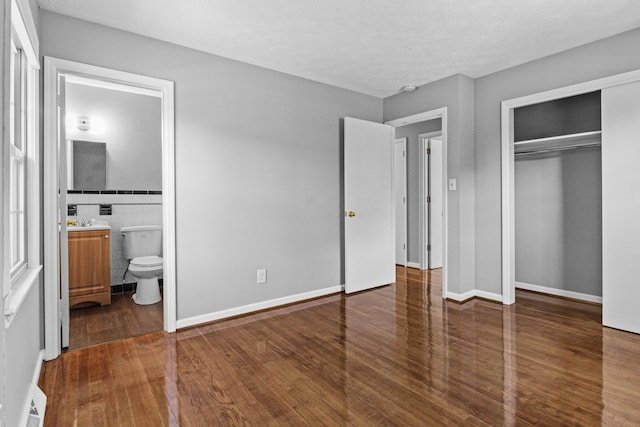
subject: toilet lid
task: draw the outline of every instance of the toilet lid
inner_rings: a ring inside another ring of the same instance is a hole
[[[131,265],[134,265],[144,267],[150,267],[159,266],[163,264],[163,258],[156,256],[145,256],[143,257],[138,257],[131,260]]]

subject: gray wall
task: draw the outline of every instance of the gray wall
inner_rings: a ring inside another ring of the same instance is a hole
[[[341,256],[340,117],[348,116],[380,122],[382,118],[382,101],[376,98],[325,85],[125,32],[41,11],[43,54],[176,81],[176,151],[178,318],[183,319],[220,310],[338,285],[341,281]],[[268,284],[255,284],[257,268],[268,268]]]
[[[24,405],[29,396],[33,377],[41,348],[41,338],[39,332],[40,324],[42,320],[41,303],[41,292],[39,286],[34,286],[30,291],[6,333],[6,385],[6,426],[18,426],[23,413]]]
[[[602,296],[602,188],[601,153],[599,148],[586,148],[561,152],[516,157],[515,168],[515,227],[516,281],[541,286],[560,289],[597,296]]]
[[[640,69],[640,28],[620,35],[598,41],[532,62],[483,77],[475,80],[475,137],[476,141],[475,160],[475,178],[476,198],[475,214],[476,229],[475,249],[476,289],[501,294],[501,221],[500,140],[500,102],[505,100],[634,70]]]
[[[474,135],[474,81],[468,77],[461,75],[455,75],[421,87],[413,93],[401,93],[384,99],[384,120],[387,121],[447,106],[448,112],[447,135],[447,157],[448,177],[458,179],[457,191],[448,192],[448,280],[449,292],[458,294],[473,290],[475,283],[475,212]]]
[[[419,182],[420,178],[419,173],[420,154],[419,147],[419,135],[425,133],[439,131],[442,127],[440,119],[427,121],[399,127],[395,129],[395,137],[400,138],[407,137],[407,226],[408,230],[407,241],[407,254],[408,262],[420,263],[419,238],[420,231],[419,218],[419,203],[420,199],[419,188]]]
[[[67,126],[67,139],[97,142],[106,142],[107,159],[106,166],[106,189],[135,190],[160,190],[162,185],[161,118],[161,99],[156,97],[70,83],[66,86],[66,115],[77,117],[98,117],[104,121],[105,129],[101,132],[97,132],[93,129],[81,132],[76,126]]]

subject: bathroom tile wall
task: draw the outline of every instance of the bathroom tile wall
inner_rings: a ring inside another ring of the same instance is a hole
[[[162,225],[162,194],[67,194],[67,203],[77,205],[77,215],[67,217],[78,221],[94,219],[107,221],[111,228],[111,287],[136,281],[128,272],[123,282],[123,275],[126,270],[128,262],[124,257],[122,249],[122,234],[120,230],[122,226],[147,225]],[[112,215],[99,215],[99,204],[112,204]]]

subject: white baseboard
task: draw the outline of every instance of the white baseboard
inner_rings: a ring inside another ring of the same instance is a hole
[[[319,297],[343,291],[343,285],[338,285],[326,288],[298,294],[291,295],[283,297],[237,307],[177,320],[177,328],[183,328],[213,321],[266,309]]]
[[[411,262],[407,262],[407,267],[413,268],[420,269],[420,265],[419,263]]]
[[[445,298],[460,302],[461,301],[465,301],[469,299],[477,297],[486,299],[498,302],[502,302],[502,295],[484,291],[474,289],[461,294],[448,292]]]
[[[476,297],[482,298],[498,302],[503,302],[503,298],[501,294],[498,294],[480,290],[475,290]]]
[[[602,297],[560,289],[530,284],[522,282],[515,282],[515,286],[517,289],[521,289],[533,291],[552,295],[559,296],[590,302],[598,303],[602,304]]]
[[[471,290],[464,293],[458,293],[448,292],[447,291],[446,298],[449,299],[460,302],[463,301],[470,299],[476,296],[475,294],[475,290]]]

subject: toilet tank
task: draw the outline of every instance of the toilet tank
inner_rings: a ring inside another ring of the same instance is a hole
[[[142,226],[129,226],[121,228],[124,257],[128,260],[138,257],[145,256],[162,256],[162,228],[158,225],[144,225]]]

